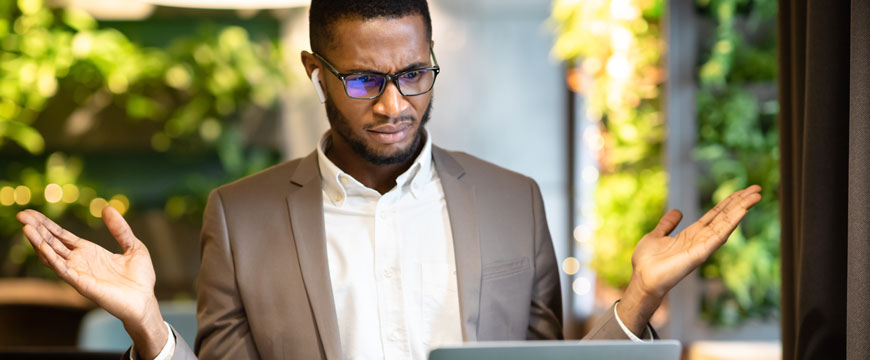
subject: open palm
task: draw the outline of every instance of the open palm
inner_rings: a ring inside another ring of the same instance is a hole
[[[681,220],[682,214],[677,210],[672,210],[666,213],[654,230],[642,238],[635,249],[632,257],[633,273],[633,281],[637,281],[643,290],[653,297],[661,298],[683,278],[699,266],[717,249],[726,241],[750,208],[761,200],[761,187],[754,185],[745,189],[735,192],[718,204],[700,219],[673,237],[668,236]]]
[[[134,236],[128,224],[116,210],[107,206],[103,211],[102,216],[107,227],[121,246],[124,253],[115,254],[62,228],[44,215],[34,210],[26,210],[19,213],[17,218],[24,226],[24,233],[45,264],[83,295],[126,323],[140,321],[150,309],[156,307],[156,299],[154,295],[155,274],[149,253],[143,243]]]

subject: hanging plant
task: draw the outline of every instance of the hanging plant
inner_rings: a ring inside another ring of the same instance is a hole
[[[762,202],[756,205],[729,239],[701,268],[700,274],[706,281],[706,290],[702,297],[702,317],[716,326],[735,326],[748,319],[775,316],[779,308],[780,270],[779,244],[780,232],[778,198],[779,175],[778,168],[778,141],[776,123],[778,104],[776,100],[776,59],[775,40],[776,0],[698,0],[701,18],[714,26],[713,37],[705,42],[709,50],[698,70],[700,85],[697,100],[699,136],[694,156],[703,167],[699,179],[703,201],[702,207],[709,208],[735,190],[755,183],[763,187]]]
[[[557,35],[552,53],[575,69],[568,80],[573,90],[585,96],[589,118],[599,123],[600,135],[603,145],[599,150],[599,172],[595,194],[595,231],[589,242],[594,255],[589,266],[609,285],[620,288],[626,286],[631,276],[630,258],[634,248],[643,235],[654,228],[664,211],[667,196],[666,174],[662,164],[662,151],[665,132],[660,99],[663,78],[662,63],[663,45],[659,28],[665,2],[661,0],[587,0],[581,1],[555,0],[551,19]],[[585,145],[597,146],[593,140]]]
[[[165,48],[145,47],[133,41],[116,29],[102,26],[86,12],[72,8],[50,8],[40,0],[0,1],[0,149],[23,155],[0,165],[0,249],[0,256],[8,248],[0,273],[13,276],[47,275],[32,249],[24,240],[14,214],[25,208],[35,208],[54,218],[70,217],[93,226],[99,226],[101,208],[109,204],[124,212],[134,205],[125,193],[88,179],[82,171],[87,162],[85,157],[66,154],[46,145],[46,139],[80,136],[91,130],[95,122],[126,122],[115,135],[142,141],[155,152],[173,154],[214,153],[225,176],[219,179],[207,179],[193,169],[183,175],[182,184],[164,199],[166,214],[171,218],[199,219],[209,190],[220,184],[265,168],[278,160],[273,151],[248,142],[241,126],[247,122],[258,122],[276,108],[278,96],[287,85],[280,48],[274,39],[254,40],[244,28],[237,26],[206,26],[196,35],[176,38]],[[101,119],[100,114],[111,112],[110,119]],[[58,114],[59,109],[69,109],[68,113]]]

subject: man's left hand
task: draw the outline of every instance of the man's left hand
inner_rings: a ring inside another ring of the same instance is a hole
[[[699,220],[682,231],[674,237],[669,236],[683,217],[679,210],[672,210],[664,215],[655,229],[640,240],[632,256],[633,275],[618,308],[618,316],[629,329],[636,334],[641,334],[653,313],[659,306],[667,292],[686,276],[701,265],[708,257],[726,241],[750,208],[761,200],[761,186],[753,185],[745,189],[735,192],[719,203]]]

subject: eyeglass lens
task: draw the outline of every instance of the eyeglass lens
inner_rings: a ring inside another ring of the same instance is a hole
[[[356,74],[350,75],[345,78],[347,94],[352,97],[366,98],[378,96],[381,92],[386,80],[385,76],[373,74]],[[397,80],[400,92],[407,96],[419,95],[430,90],[434,82],[435,74],[433,70],[424,69],[406,73],[399,76]]]

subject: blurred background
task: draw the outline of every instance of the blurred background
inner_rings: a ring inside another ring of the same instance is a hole
[[[589,324],[619,297],[631,274],[630,257],[634,246],[668,208],[681,208],[688,224],[736,189],[758,183],[764,188],[763,201],[750,212],[723,248],[673,290],[652,321],[662,336],[683,341],[686,359],[779,359],[779,253],[776,20],[776,0],[482,0],[431,0],[436,55],[441,67],[429,129],[436,145],[466,152],[535,178],[541,186],[562,275],[567,336],[580,339]],[[308,49],[307,1],[249,1],[229,7],[222,1],[188,0],[0,0],[0,349],[34,346],[122,352],[130,343],[119,324],[57,279],[40,261],[21,232],[13,214],[28,207],[43,211],[63,226],[114,251],[120,250],[98,219],[103,207],[110,204],[122,212],[151,251],[157,274],[157,295],[169,320],[191,341],[195,330],[195,280],[199,265],[198,233],[207,194],[212,188],[286,160],[309,154],[329,124],[299,61],[299,52]],[[520,76],[529,80],[506,85],[505,76]]]

